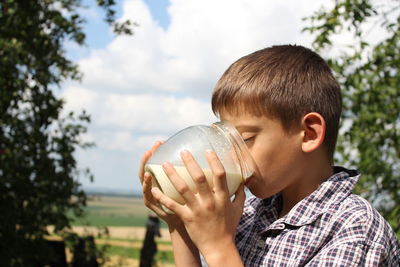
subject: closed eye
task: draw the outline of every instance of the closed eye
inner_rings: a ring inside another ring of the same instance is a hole
[[[255,136],[251,136],[251,137],[244,138],[244,142],[247,143],[253,140]]]
[[[257,132],[253,131],[248,131],[244,130],[246,131],[241,132],[241,135],[245,143],[248,144],[252,142],[255,138],[257,136]]]

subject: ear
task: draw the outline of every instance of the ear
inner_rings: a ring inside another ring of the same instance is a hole
[[[307,114],[303,117],[302,124],[303,137],[302,144],[302,150],[305,152],[311,152],[315,150],[320,147],[323,142],[325,137],[326,127],[325,120],[320,114],[315,112],[312,112]]]

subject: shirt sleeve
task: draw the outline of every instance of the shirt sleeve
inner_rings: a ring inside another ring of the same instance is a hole
[[[368,206],[362,209],[355,209],[343,215],[346,223],[342,225],[338,224],[336,231],[331,232],[331,237],[327,243],[313,256],[306,266],[377,266],[400,267],[400,250],[398,240],[388,224],[384,220],[377,212]]]

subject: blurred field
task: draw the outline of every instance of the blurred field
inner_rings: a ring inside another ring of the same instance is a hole
[[[85,208],[86,215],[84,219],[75,219],[73,225],[109,226],[145,226],[149,210],[143,205],[143,200],[139,198],[129,197],[107,196],[90,196],[86,210]]]
[[[110,260],[110,264],[116,266],[138,266],[138,260],[140,257],[140,251],[145,234],[145,229],[147,218],[150,212],[144,205],[142,199],[131,197],[107,196],[90,196],[85,210],[86,216],[82,219],[74,218],[73,228],[75,232],[81,235],[93,234],[95,237],[99,231],[99,227],[107,227],[109,232],[108,236],[104,236],[100,238],[96,238],[96,245],[99,247],[107,246],[107,255]],[[172,249],[169,234],[165,224],[162,221],[161,237],[156,239],[158,250],[156,257],[157,266],[174,266],[173,263]]]

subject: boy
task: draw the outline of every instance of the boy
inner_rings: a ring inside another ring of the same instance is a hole
[[[152,149],[144,154],[139,173],[143,186],[145,204],[167,222],[170,230],[176,266],[200,266],[199,251],[210,266],[399,266],[399,242],[389,225],[368,202],[350,192],[360,176],[357,171],[333,166],[333,155],[338,132],[341,104],[340,88],[324,60],[309,49],[299,46],[284,45],[264,49],[245,56],[232,64],[217,83],[212,98],[212,107],[217,116],[235,126],[247,144],[254,161],[255,173],[245,184],[254,196],[245,200],[243,186],[239,188],[232,203],[227,192],[224,168],[213,151],[207,151],[206,155],[214,176],[214,188],[209,188],[202,171],[188,151],[181,151],[182,160],[197,185],[198,193],[191,192],[170,163],[165,163],[162,167],[186,202],[185,206],[175,202],[156,188],[151,189],[151,176],[143,171],[144,165],[161,143],[157,142]],[[166,214],[160,207],[161,203],[177,215]]]

